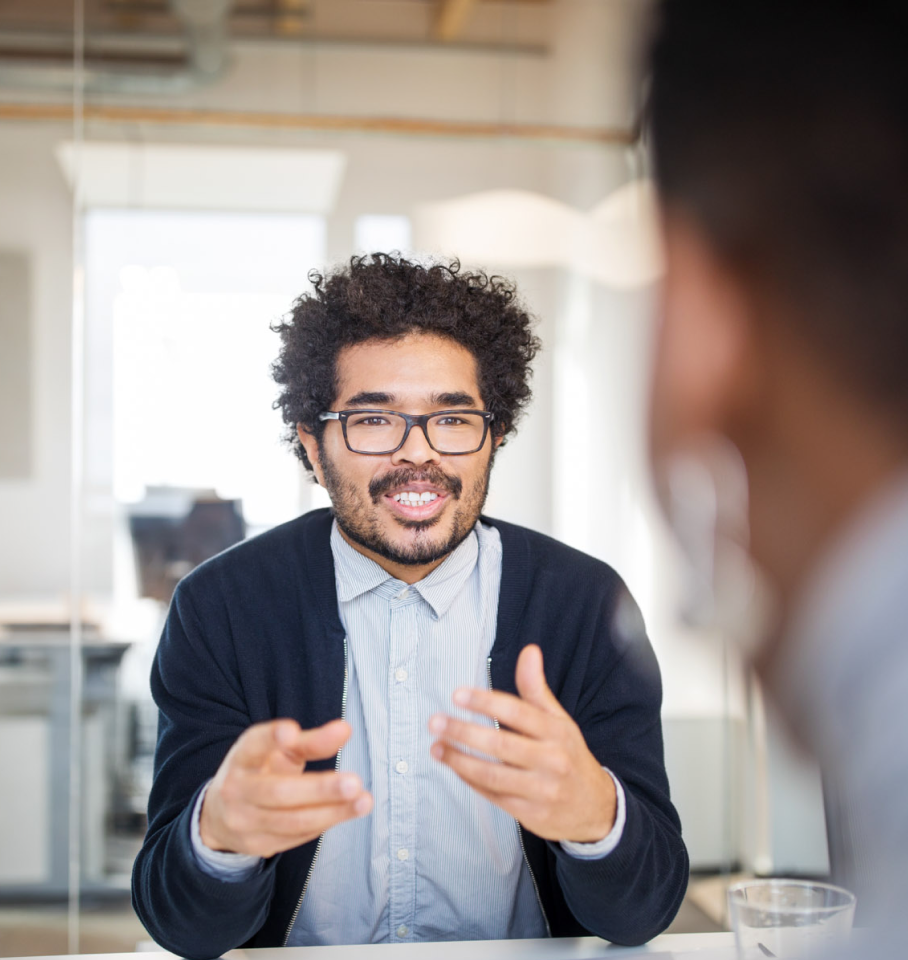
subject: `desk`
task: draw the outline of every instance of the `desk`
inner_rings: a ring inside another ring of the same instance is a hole
[[[648,957],[652,960],[735,960],[734,935],[725,932],[698,934],[664,934],[641,947],[631,948],[617,947],[595,937],[499,941],[482,941],[319,947],[279,948],[229,951],[225,956],[226,960],[591,960],[595,958],[615,958]],[[77,960],[158,960],[174,956],[170,953],[149,951],[137,953],[82,955]],[[73,960],[72,957],[36,957],[29,960]]]

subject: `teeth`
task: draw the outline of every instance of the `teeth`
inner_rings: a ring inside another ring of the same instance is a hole
[[[410,491],[406,491],[394,495],[394,499],[399,502],[414,504],[424,504],[432,502],[438,498],[438,494],[431,492],[425,492],[421,493]]]

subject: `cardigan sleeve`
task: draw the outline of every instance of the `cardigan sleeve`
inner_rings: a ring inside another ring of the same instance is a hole
[[[641,944],[662,932],[676,915],[686,890],[689,872],[688,854],[682,839],[679,818],[671,802],[664,762],[661,723],[661,683],[658,666],[634,600],[621,583],[611,604],[604,605],[603,614],[591,638],[583,687],[572,712],[592,752],[624,788],[626,808],[624,830],[616,847],[605,858],[581,860],[571,856],[557,844],[548,845],[554,855],[557,880],[571,913],[587,930],[613,942],[625,945]]]
[[[148,831],[133,870],[133,903],[137,914],[155,941],[171,952],[190,958],[213,958],[248,941],[265,922],[273,893],[276,857],[266,862],[261,872],[237,883],[214,878],[202,870],[191,847],[191,818],[196,799],[215,772],[234,741],[250,724],[232,653],[229,630],[222,602],[207,602],[216,585],[207,580],[201,593],[205,621],[198,615],[192,576],[177,586],[152,669],[151,689],[160,712],[154,781],[150,797]]]

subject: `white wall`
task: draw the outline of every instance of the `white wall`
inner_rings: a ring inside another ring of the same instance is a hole
[[[0,128],[0,248],[26,252],[31,262],[31,300],[32,342],[30,375],[33,413],[32,474],[27,478],[0,481],[0,595],[57,595],[67,588],[69,564],[70,331],[72,315],[71,239],[72,235],[71,198],[51,153],[60,131],[31,125],[3,124]],[[12,408],[0,410],[0,430],[8,429],[18,412]]]

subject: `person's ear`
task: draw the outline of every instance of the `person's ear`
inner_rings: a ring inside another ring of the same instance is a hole
[[[314,474],[317,481],[323,488],[325,486],[323,473],[320,462],[320,453],[318,441],[314,434],[309,431],[303,424],[299,423],[296,426],[297,435],[306,453],[308,459],[313,468]]]

